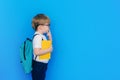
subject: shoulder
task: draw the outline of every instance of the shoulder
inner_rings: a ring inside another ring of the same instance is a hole
[[[33,38],[33,41],[38,41],[42,40],[42,36],[38,34],[39,35],[35,35]]]

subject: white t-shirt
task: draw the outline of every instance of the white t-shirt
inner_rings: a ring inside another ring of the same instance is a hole
[[[38,32],[35,32],[34,35],[36,34],[40,34],[38,35],[36,35],[33,40],[33,49],[36,48],[41,48],[41,45],[42,39],[45,40],[47,40],[45,35],[42,34]],[[40,56],[37,56],[36,61],[46,63],[48,63],[49,59],[46,59],[42,60],[44,59],[40,60],[39,57]],[[33,51],[34,56],[33,59],[35,60],[36,55],[35,55]]]

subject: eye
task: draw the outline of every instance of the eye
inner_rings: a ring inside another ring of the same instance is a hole
[[[49,24],[47,25],[45,25],[49,27],[51,25]]]
[[[47,25],[50,26],[50,24]]]

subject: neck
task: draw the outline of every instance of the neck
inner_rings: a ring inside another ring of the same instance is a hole
[[[39,32],[41,34],[42,34],[44,33],[40,30],[36,31]]]

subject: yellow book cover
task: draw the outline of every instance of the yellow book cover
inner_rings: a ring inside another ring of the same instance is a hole
[[[40,49],[44,50],[50,48],[52,44],[52,41],[50,40],[42,40],[42,48]],[[51,55],[51,53],[46,53],[46,54],[39,56],[40,61],[42,59],[50,59]]]

